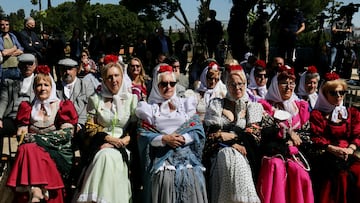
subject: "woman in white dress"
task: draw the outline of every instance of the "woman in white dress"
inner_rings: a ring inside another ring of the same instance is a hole
[[[215,99],[211,100],[205,116],[205,122],[207,138],[204,153],[204,162],[207,168],[209,185],[210,202],[217,203],[227,202],[228,203],[235,203],[242,202],[251,203],[260,202],[254,185],[252,169],[256,171],[258,159],[255,153],[257,144],[256,141],[259,130],[258,124],[262,121],[263,109],[261,104],[249,101],[249,98],[246,92],[246,77],[240,65],[230,66],[230,71],[227,82],[228,93],[225,99]]]
[[[176,94],[176,78],[173,72],[173,68],[166,64],[161,64],[156,67],[152,85],[152,89],[148,99],[148,103],[143,101],[139,103],[136,109],[136,115],[142,120],[139,129],[140,136],[138,140],[141,160],[144,173],[144,189],[143,202],[150,202],[157,203],[162,202],[166,203],[170,202],[174,203],[187,202],[207,203],[207,197],[205,179],[203,174],[205,169],[201,162],[202,153],[205,140],[205,136],[202,124],[196,112],[196,100],[194,97],[184,98],[179,98]]]
[[[102,129],[92,137],[92,147],[94,154],[93,158],[86,171],[82,187],[77,202],[84,202],[128,203],[132,201],[130,184],[128,170],[128,151],[126,148],[130,141],[129,131],[131,131],[131,125],[136,122],[135,111],[137,103],[137,96],[130,93],[124,84],[122,68],[119,63],[110,62],[103,68],[101,73],[103,80],[100,92],[90,97],[88,105],[88,123],[101,126]]]

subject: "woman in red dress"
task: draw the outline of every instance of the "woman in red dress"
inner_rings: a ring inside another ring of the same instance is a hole
[[[319,97],[313,111],[312,110],[310,120],[312,135],[312,140],[319,149],[320,153],[314,157],[313,163],[313,177],[316,201],[322,203],[331,203],[344,202],[351,203],[360,202],[360,160],[358,156],[354,156],[359,152],[360,140],[360,115],[358,110],[352,107],[346,108],[343,104],[344,97],[347,87],[346,81],[340,79],[336,73],[329,73],[325,75],[325,81],[320,90]]]
[[[7,183],[16,192],[14,202],[38,202],[59,203],[64,202],[63,192],[65,187],[62,179],[67,177],[71,168],[72,160],[71,138],[73,134],[74,126],[77,122],[78,118],[74,105],[69,100],[65,101],[60,101],[56,96],[56,89],[55,84],[51,76],[49,67],[45,66],[40,66],[36,68],[38,73],[34,79],[34,90],[36,97],[33,102],[21,102],[16,119],[19,127],[17,133],[20,138],[21,145],[19,146],[14,165],[10,173]]]

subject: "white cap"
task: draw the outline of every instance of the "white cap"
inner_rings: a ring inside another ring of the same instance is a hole
[[[69,67],[73,67],[78,66],[78,63],[74,60],[70,58],[67,58],[63,59],[58,62],[58,65]]]

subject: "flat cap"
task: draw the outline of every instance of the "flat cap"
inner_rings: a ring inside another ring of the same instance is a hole
[[[35,62],[35,56],[32,54],[28,53],[24,53],[20,55],[17,57],[17,58],[19,62],[24,62],[22,63],[31,62]]]
[[[69,67],[73,67],[78,66],[78,63],[74,60],[70,58],[66,58],[61,60],[58,62],[59,65]]]

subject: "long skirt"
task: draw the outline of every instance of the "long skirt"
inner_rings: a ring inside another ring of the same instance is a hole
[[[128,175],[128,167],[121,154],[117,149],[111,148],[105,148],[98,151],[95,155],[92,161],[86,171],[83,184],[78,198],[76,202],[86,202],[109,203],[127,203],[131,202],[131,187]]]
[[[356,203],[360,202],[360,160],[352,157],[345,161],[338,158],[331,154],[326,153],[323,155],[318,157],[318,161],[314,164],[313,176],[317,187],[316,194],[316,198],[317,202],[322,203],[334,203],[341,202],[352,203]]]
[[[63,198],[64,184],[62,178],[58,170],[54,161],[50,156],[48,152],[43,148],[34,143],[28,143],[19,146],[13,167],[8,178],[7,185],[15,189],[20,187],[25,188],[31,186],[36,186],[43,187],[49,191],[49,198],[48,203],[60,203],[64,202]],[[28,192],[15,194],[15,202],[28,202],[29,194]]]
[[[314,197],[312,187],[312,183],[309,175],[302,164],[297,161],[291,159],[287,159],[286,162],[283,158],[273,157],[264,157],[262,161],[262,165],[260,171],[257,187],[261,201],[261,202],[266,203],[285,203],[289,202],[294,203],[314,203]]]
[[[205,178],[203,174],[203,168],[198,166],[195,167],[189,166],[175,169],[175,167],[165,167],[164,170],[160,170],[151,177],[151,193],[153,203],[166,203],[170,202],[175,203],[187,202],[206,203],[208,202],[207,197],[205,181]]]
[[[257,194],[254,183],[250,166],[246,158],[238,151],[231,147],[227,147],[220,150],[214,160],[212,160],[211,167],[209,184],[210,192],[210,202],[215,203],[220,203],[224,202],[231,203],[260,203],[260,200]]]

